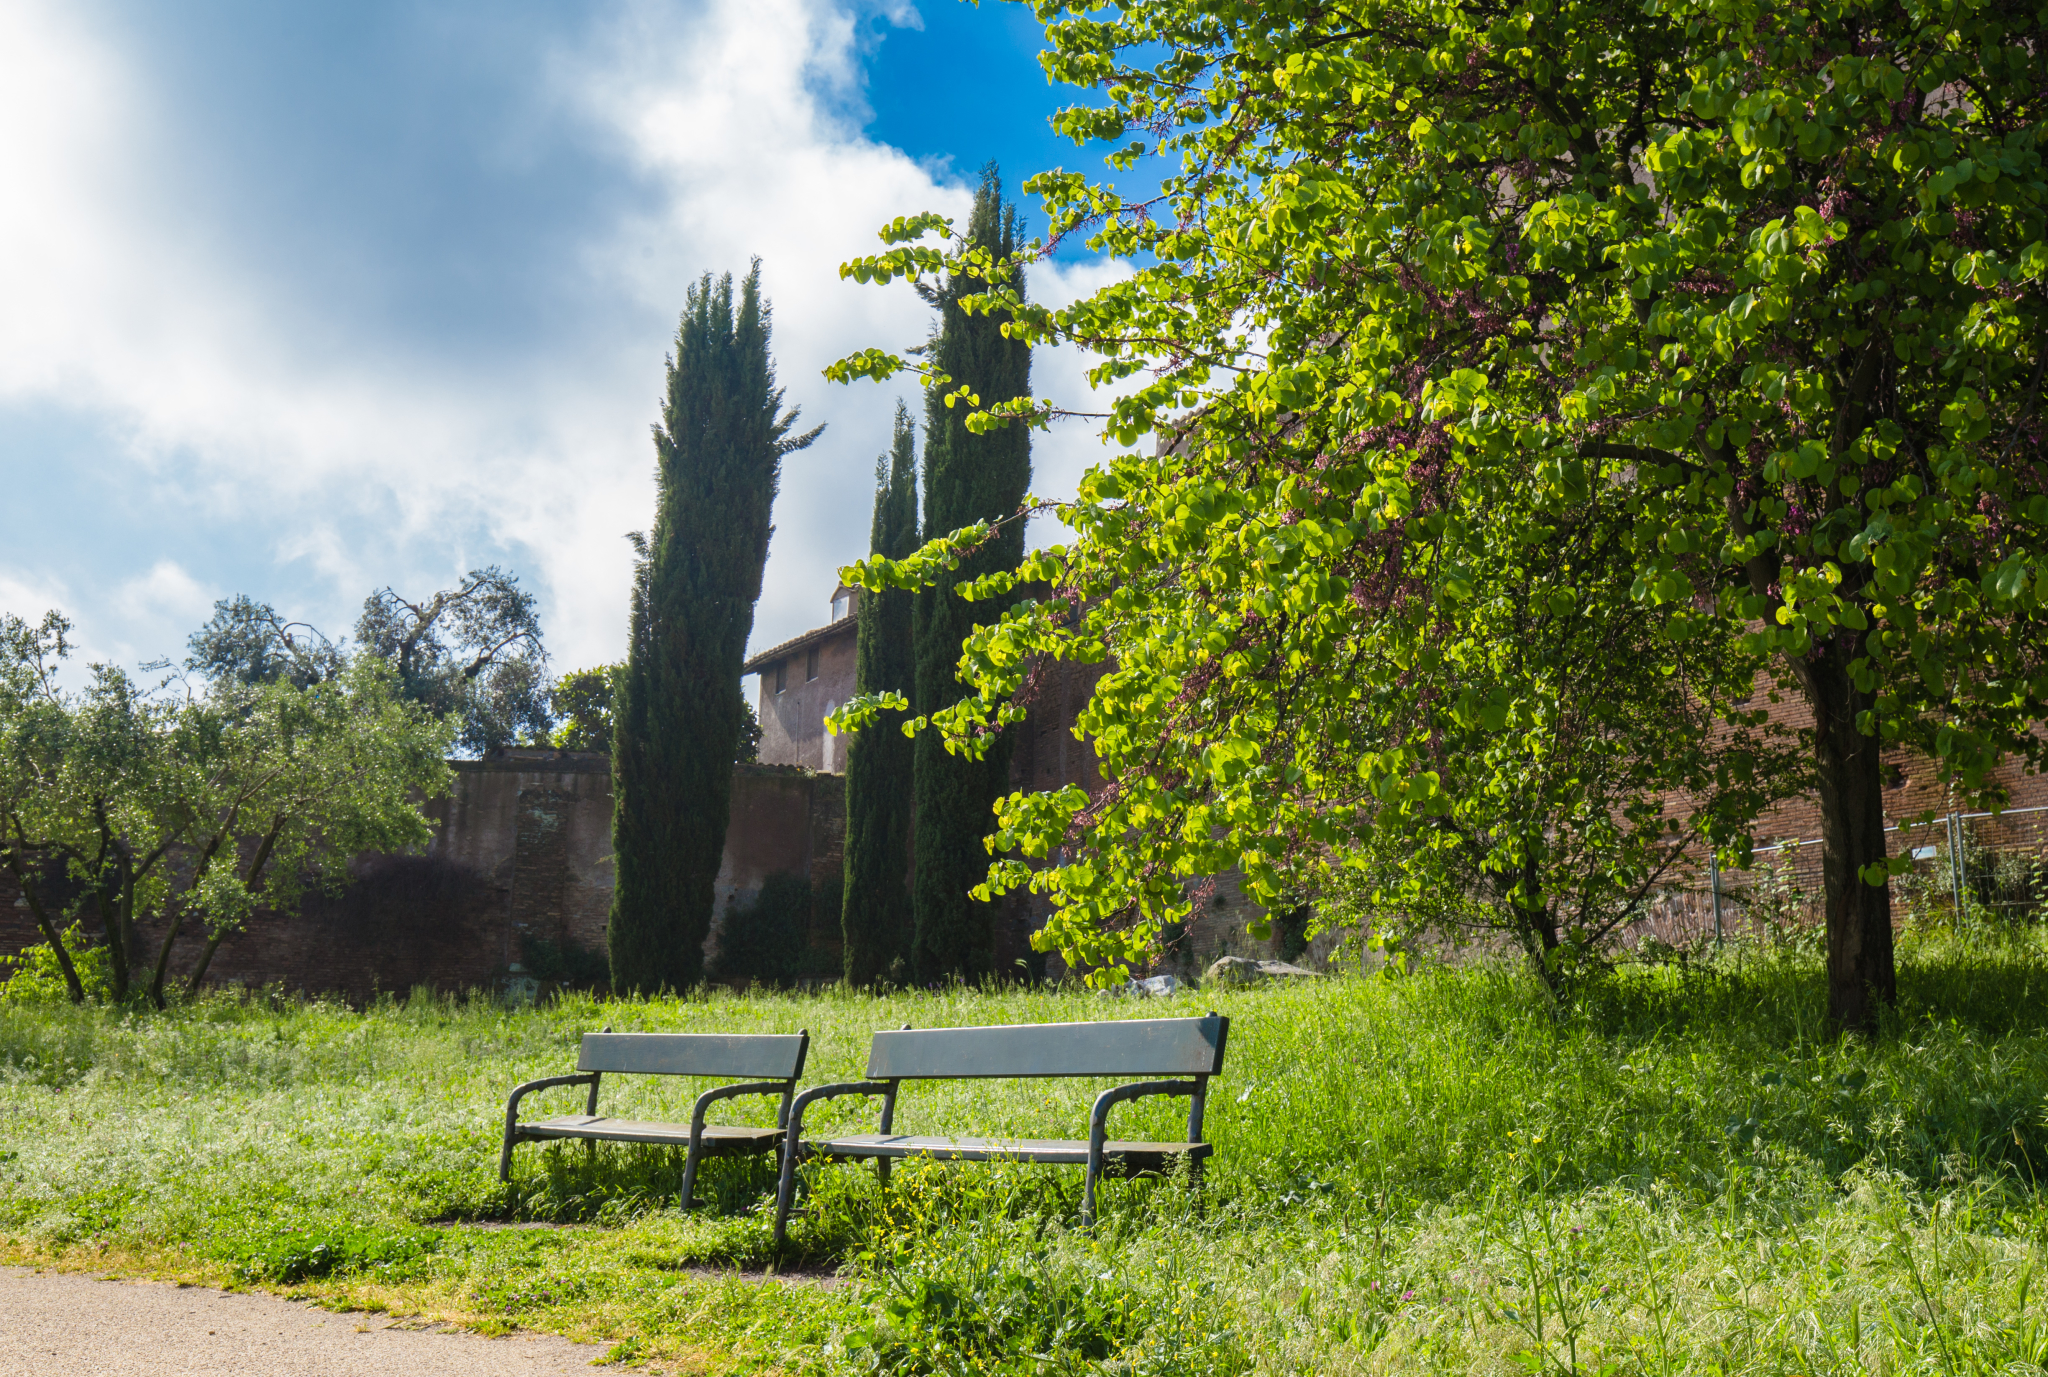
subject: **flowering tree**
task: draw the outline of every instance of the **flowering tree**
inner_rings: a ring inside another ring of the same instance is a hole
[[[1129,387],[1104,427],[1122,445],[1177,427],[1156,455],[1126,454],[1093,471],[1061,514],[1078,536],[1025,571],[1075,595],[1022,610],[968,643],[982,695],[940,725],[965,749],[1036,654],[1088,658],[1159,647],[1147,682],[1112,673],[1084,719],[1117,783],[1112,816],[1074,795],[1009,801],[1004,841],[1069,857],[1049,880],[1079,950],[1170,871],[1242,857],[1256,885],[1270,854],[1243,839],[1279,823],[1339,840],[1357,812],[1306,750],[1323,724],[1289,686],[1356,681],[1367,718],[1415,662],[1365,670],[1338,657],[1347,602],[1366,616],[1447,617],[1449,602],[1504,593],[1516,575],[1496,514],[1616,510],[1621,576],[1570,590],[1581,602],[1641,608],[1665,643],[1795,698],[1811,713],[1803,750],[1822,815],[1831,1020],[1868,1031],[1895,990],[1880,749],[1919,749],[1961,797],[1995,796],[1990,771],[2008,755],[2045,759],[2036,725],[2048,703],[2048,479],[2039,453],[2048,190],[2040,157],[2048,51],[2037,10],[2014,3],[1624,3],[1214,5],[1207,0],[1134,0],[1109,16],[1042,0],[1051,74],[1102,97],[1059,117],[1066,133],[1178,160],[1158,199],[1134,204],[1067,172],[1034,178],[1055,230],[1146,266],[1064,310],[1025,304],[989,269],[987,303],[1035,341],[1072,341],[1103,355],[1094,377]],[[1384,730],[1344,747],[1376,798],[1434,796],[1430,756]],[[867,281],[945,271],[963,252],[925,241],[943,222],[924,215],[888,227],[889,250],[846,268]],[[1261,704],[1205,726],[1167,712],[1221,680]],[[874,585],[918,577],[981,535],[977,527],[909,562],[860,570]],[[1050,406],[985,398],[977,424],[1044,423]],[[838,377],[887,376],[910,365],[875,349],[836,365]],[[1165,725],[1199,733],[1168,769],[1144,764]],[[1742,831],[1719,809],[1702,831],[1739,852]],[[1293,782],[1261,794],[1236,787],[1260,770]],[[1698,701],[1724,719],[1739,703],[1718,690]]]

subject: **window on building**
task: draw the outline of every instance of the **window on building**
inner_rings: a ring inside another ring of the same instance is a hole
[[[851,593],[842,593],[833,599],[831,619],[836,622],[849,614],[852,598]]]
[[[814,680],[818,677],[819,669],[819,647],[813,646],[806,651],[806,660],[805,675],[806,681]]]
[[[779,660],[775,664],[773,672],[774,686],[774,691],[779,694],[785,690],[786,686],[787,660]]]

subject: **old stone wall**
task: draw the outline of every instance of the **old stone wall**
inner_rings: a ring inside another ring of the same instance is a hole
[[[610,838],[612,799],[608,757],[600,753],[509,751],[483,761],[457,761],[451,794],[427,806],[440,826],[426,855],[367,855],[354,862],[352,882],[340,894],[315,896],[290,915],[262,912],[219,948],[208,981],[339,995],[359,1003],[383,991],[495,989],[519,972],[531,940],[601,953],[613,886]],[[787,869],[820,880],[839,871],[844,820],[843,780],[784,767],[750,765],[735,767],[731,824],[717,890],[714,930],[730,907],[752,900],[770,874]],[[0,878],[0,955],[41,941],[25,903],[8,879]],[[204,939],[194,932],[173,945],[172,970],[182,976],[195,965]],[[160,924],[143,929],[152,952],[162,936]]]

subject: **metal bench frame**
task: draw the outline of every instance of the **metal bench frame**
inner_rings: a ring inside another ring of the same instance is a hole
[[[886,1187],[890,1163],[897,1158],[920,1157],[939,1160],[1007,1160],[1085,1166],[1081,1214],[1084,1227],[1094,1222],[1096,1183],[1111,1167],[1132,1175],[1159,1174],[1171,1158],[1186,1160],[1195,1184],[1213,1147],[1202,1138],[1207,1081],[1221,1071],[1230,1020],[1213,1012],[1199,1018],[1116,1021],[877,1032],[872,1041],[866,1081],[821,1085],[799,1095],[789,1111],[778,1190],[774,1236],[777,1246],[785,1244],[798,1156],[831,1160],[876,1160],[878,1177]],[[1086,1140],[967,1140],[891,1137],[899,1088],[905,1080],[1110,1077],[1123,1075],[1184,1076],[1188,1079],[1149,1079],[1112,1087],[1095,1096]],[[1116,1104],[1156,1095],[1190,1097],[1186,1144],[1113,1143],[1107,1138],[1109,1110]],[[802,1139],[803,1115],[813,1103],[852,1094],[882,1098],[878,1133],[807,1142]]]
[[[507,1099],[500,1165],[500,1180],[510,1181],[513,1147],[520,1141],[582,1140],[592,1149],[599,1140],[688,1147],[679,1195],[682,1209],[692,1208],[694,1182],[703,1157],[779,1152],[808,1050],[809,1033],[756,1035],[615,1033],[609,1028],[581,1039],[577,1073],[539,1078],[517,1086]],[[604,1074],[642,1074],[711,1077],[742,1076],[764,1078],[713,1087],[695,1098],[689,1125],[618,1120],[597,1115],[600,1084]],[[750,1094],[779,1094],[781,1098],[775,1130],[728,1129],[706,1125],[707,1110],[714,1102]],[[551,1087],[588,1084],[584,1115],[521,1123],[518,1118],[519,1101],[532,1092]]]

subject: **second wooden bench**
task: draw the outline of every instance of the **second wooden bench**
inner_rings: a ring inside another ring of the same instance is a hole
[[[1194,1178],[1214,1149],[1202,1136],[1207,1080],[1221,1071],[1229,1020],[1212,1012],[1206,1017],[878,1032],[873,1036],[865,1081],[823,1085],[798,1095],[789,1113],[778,1193],[774,1239],[785,1242],[798,1157],[876,1161],[885,1178],[889,1162],[909,1157],[963,1161],[1012,1161],[1084,1166],[1082,1222],[1093,1222],[1096,1182],[1106,1171],[1121,1175],[1162,1174],[1176,1161],[1186,1161]],[[899,1088],[905,1081],[1001,1078],[1117,1078],[1135,1076],[1187,1079],[1148,1079],[1111,1087],[1095,1097],[1086,1140],[1013,1139],[907,1135],[892,1132]],[[1109,1111],[1117,1103],[1154,1095],[1188,1096],[1187,1142],[1113,1141],[1106,1136]],[[804,1110],[820,1100],[847,1095],[878,1096],[882,1101],[877,1132],[803,1140]]]

